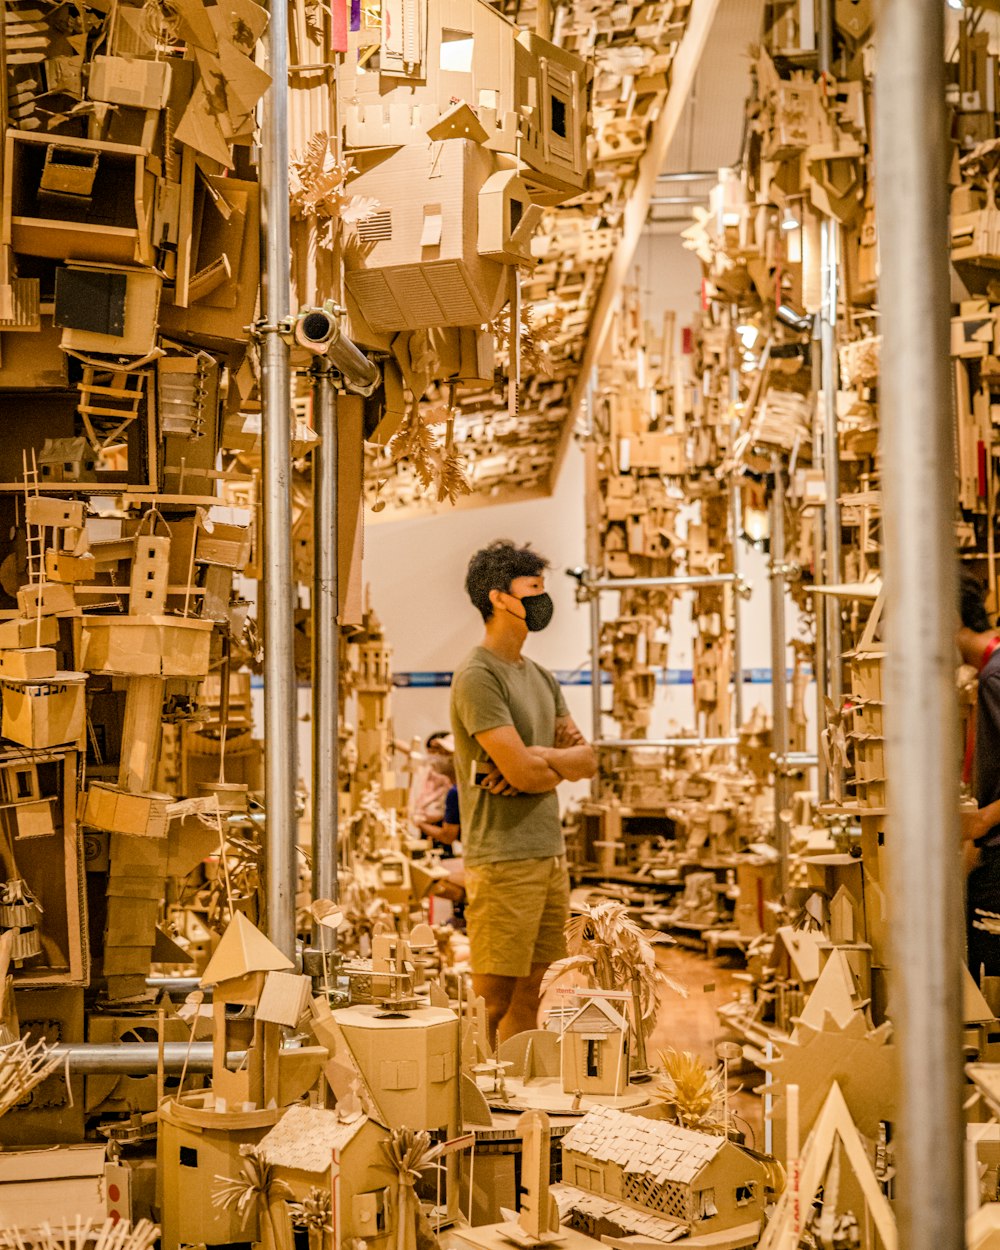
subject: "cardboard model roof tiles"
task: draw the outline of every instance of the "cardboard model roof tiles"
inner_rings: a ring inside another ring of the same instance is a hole
[[[591,1111],[563,1137],[563,1148],[589,1156],[599,1162],[618,1162],[624,1171],[650,1175],[659,1183],[670,1181],[688,1183],[714,1158],[725,1143],[722,1137],[695,1132],[663,1121],[645,1119],[602,1106]]]
[[[361,1112],[348,1119],[342,1118],[339,1112],[318,1107],[291,1106],[279,1121],[258,1144],[257,1152],[270,1164],[322,1176],[332,1168],[334,1151],[342,1151],[368,1120]]]

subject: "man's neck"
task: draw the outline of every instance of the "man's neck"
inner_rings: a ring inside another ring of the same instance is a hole
[[[976,633],[966,628],[961,631],[960,649],[966,662],[970,663],[978,667],[982,666],[988,651],[1000,635],[1000,631],[993,629]]]
[[[522,658],[521,652],[526,636],[526,631],[514,625],[508,613],[501,616],[496,614],[487,621],[484,636],[481,645],[508,663],[518,663]]]

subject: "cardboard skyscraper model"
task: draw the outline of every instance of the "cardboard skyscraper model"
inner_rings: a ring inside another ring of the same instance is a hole
[[[352,194],[374,198],[379,206],[359,225],[345,253],[347,290],[361,317],[374,332],[480,325],[495,318],[507,300],[509,268],[532,263],[530,242],[544,205],[558,203],[584,190],[587,176],[586,139],[589,69],[581,59],[528,32],[522,32],[486,0],[420,0],[410,5],[393,0],[382,7],[381,29],[364,27],[351,36],[343,71],[338,80],[346,142],[359,173],[351,183]]]

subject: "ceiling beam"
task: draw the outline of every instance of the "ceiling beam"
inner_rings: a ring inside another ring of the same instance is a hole
[[[657,183],[696,77],[703,52],[721,0],[693,0],[688,22],[671,65],[670,86],[660,112],[652,126],[649,142],[639,161],[635,187],[625,206],[622,235],[607,268],[585,341],[585,346],[564,426],[552,465],[549,489],[553,492],[577,420],[585,402],[590,374],[600,354],[645,225]]]

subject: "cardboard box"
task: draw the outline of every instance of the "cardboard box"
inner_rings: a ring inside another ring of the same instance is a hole
[[[198,619],[157,616],[86,616],[82,617],[82,667],[89,672],[99,672],[130,676],[148,676],[204,678],[209,671],[212,622]]]
[[[61,346],[64,351],[87,353],[109,353],[146,357],[156,345],[157,323],[163,277],[160,271],[80,262],[56,268],[55,324],[63,328]]]
[[[138,837],[163,838],[167,835],[168,811],[174,800],[170,795],[150,794],[132,794],[105,783],[95,782],[88,787],[83,817],[84,823],[100,830]],[[154,881],[158,897],[160,892],[158,882]]]
[[[245,343],[245,328],[253,321],[259,290],[260,185],[229,177],[200,175],[186,213],[186,227],[179,238],[177,288],[172,302],[164,301],[160,311],[160,331],[165,334],[175,334],[213,348],[231,342]],[[216,267],[225,256],[229,276],[197,298],[192,298],[189,289],[192,278]]]
[[[68,584],[92,582],[96,571],[96,559],[92,553],[75,554],[50,549],[45,552],[45,575],[50,581]]]
[[[0,732],[8,740],[33,749],[43,749],[79,742],[84,736],[86,709],[85,686],[86,678],[84,673],[57,672],[54,679],[44,682],[15,682],[7,678],[0,678],[0,693],[2,697],[2,718]]]
[[[28,497],[25,503],[25,519],[28,524],[47,528],[66,529],[83,529],[86,523],[86,505],[81,501],[69,500],[43,495],[33,495]]]
[[[72,612],[76,606],[75,596],[71,587],[61,583],[42,582],[26,584],[17,591],[18,608],[23,617],[32,618],[51,616],[64,612]]]
[[[31,648],[37,645],[50,646],[59,643],[59,621],[53,616],[43,616],[40,621],[36,620],[14,619],[0,622],[0,651],[12,648]]]
[[[107,1145],[102,1142],[60,1146],[31,1150],[0,1151],[0,1210],[4,1229],[18,1228],[22,1233],[48,1226],[57,1228],[65,1223],[68,1228],[76,1227],[79,1221],[95,1220],[100,1226],[106,1217],[103,1181]]]
[[[31,1145],[50,1147],[55,1143],[82,1143],[84,1139],[84,1077],[72,1076],[67,1086],[64,1069],[59,1069],[34,1089],[24,1101],[4,1115],[4,1137],[5,1151]],[[84,996],[82,988],[23,989],[15,983],[15,1004],[23,1032],[33,1039],[43,1039],[50,1044],[70,1044],[85,1041]],[[0,1211],[5,1217],[7,1213],[0,1197]]]
[[[245,567],[250,558],[251,540],[251,530],[247,527],[217,523],[213,523],[209,529],[207,524],[198,529],[195,559],[197,563],[215,565],[239,571]]]
[[[44,798],[18,803],[7,810],[14,823],[17,838],[21,839],[52,836],[56,832],[55,809],[56,800],[52,798]]]
[[[16,649],[0,651],[0,677],[23,681],[54,678],[57,667],[57,655],[55,649],[44,647]]]
[[[149,60],[97,55],[91,63],[88,94],[91,99],[140,109],[161,110],[166,104],[170,89],[170,62],[166,60]]]
[[[2,229],[2,243],[21,253],[60,260],[85,260],[120,264],[153,263],[150,229],[157,180],[147,164],[148,152],[137,146],[105,143],[68,136],[55,137],[44,133],[7,130]],[[96,169],[90,196],[78,196],[73,203],[46,197],[41,185],[48,150],[55,145],[64,153],[74,152],[82,164],[96,157]]]

